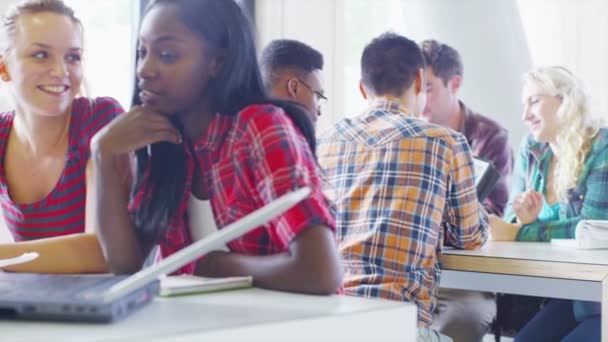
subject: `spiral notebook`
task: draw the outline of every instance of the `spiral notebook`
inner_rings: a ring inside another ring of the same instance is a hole
[[[247,288],[252,286],[252,277],[250,276],[229,277],[219,278],[212,278],[189,275],[181,275],[177,276],[168,276],[161,279],[160,284],[160,296],[174,296],[201,293],[214,292]]]

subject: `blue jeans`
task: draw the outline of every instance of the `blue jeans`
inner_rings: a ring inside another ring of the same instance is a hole
[[[532,341],[537,342],[552,341],[573,342],[577,341],[594,342],[600,342],[601,334],[601,316],[591,316],[579,322],[574,317],[573,305],[571,300],[555,299],[551,299],[520,331],[515,338],[515,342],[525,342]]]

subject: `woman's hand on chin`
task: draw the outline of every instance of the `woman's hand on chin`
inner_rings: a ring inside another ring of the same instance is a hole
[[[182,142],[182,138],[179,132],[171,123],[167,117],[162,115],[143,106],[134,106],[131,111],[121,114],[97,133],[92,139],[91,144],[91,148],[92,154],[96,157],[103,157],[114,156],[131,152],[151,144],[164,141],[178,144]]]

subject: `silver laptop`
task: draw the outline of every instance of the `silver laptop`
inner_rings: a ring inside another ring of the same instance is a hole
[[[8,273],[0,272],[0,319],[48,320],[98,322],[112,322],[121,319],[149,302],[159,293],[159,277],[174,271],[204,254],[222,247],[227,243],[264,224],[283,213],[308,196],[310,188],[304,187],[283,196],[237,221],[190,245],[156,264],[129,276],[87,275],[55,275],[20,273]]]

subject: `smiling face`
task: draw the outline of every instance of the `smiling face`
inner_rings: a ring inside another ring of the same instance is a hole
[[[23,110],[46,116],[52,116],[63,115],[67,113],[75,96],[79,93],[83,75],[81,61],[83,51],[83,33],[80,25],[64,15],[48,12],[21,15],[17,20],[15,27],[14,41],[11,47],[2,57],[0,67],[5,68],[1,78],[7,82],[14,96],[17,107]]]
[[[202,39],[183,24],[177,6],[169,4],[161,4],[153,7],[145,16],[142,22],[139,37],[137,72],[138,83],[140,90],[139,97],[143,104],[161,113],[168,115],[190,112],[199,108],[201,104],[206,101],[205,91],[210,80],[217,70],[218,60],[211,57]]]
[[[522,118],[528,127],[534,139],[539,142],[548,143],[554,142],[559,130],[559,120],[557,113],[562,103],[561,99],[556,96],[537,94],[533,92],[529,92],[530,95],[527,95],[524,99],[524,110]]]

